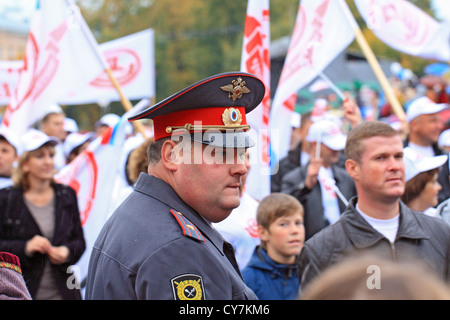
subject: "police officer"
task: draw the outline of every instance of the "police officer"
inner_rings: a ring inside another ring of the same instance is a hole
[[[233,72],[212,76],[194,84],[130,118],[131,121],[146,118],[153,119],[155,142],[149,146],[149,162],[148,173],[141,173],[133,192],[118,208],[102,229],[93,247],[87,278],[86,299],[174,299],[178,300],[213,299],[256,299],[255,294],[244,284],[235,259],[233,249],[211,225],[225,219],[240,202],[240,177],[246,174],[245,150],[255,144],[246,133],[250,128],[246,121],[246,114],[258,106],[264,95],[264,84],[252,74]]]

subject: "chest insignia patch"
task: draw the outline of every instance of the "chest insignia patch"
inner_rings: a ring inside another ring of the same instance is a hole
[[[170,211],[177,221],[181,227],[184,235],[192,238],[199,241],[205,242],[205,240],[203,236],[196,226],[190,221],[181,213],[173,209],[170,210]]]
[[[205,300],[205,293],[201,276],[193,274],[184,274],[171,279],[172,290],[175,300]]]

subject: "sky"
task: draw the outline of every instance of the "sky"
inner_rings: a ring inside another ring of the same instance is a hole
[[[35,9],[36,5],[36,0],[0,0],[0,14],[6,10],[10,11],[8,15],[13,19],[16,20],[16,19],[20,21],[24,18],[30,18]]]
[[[435,10],[435,14],[437,18],[443,20],[450,21],[450,1],[448,0],[432,0],[432,6],[434,6],[439,9]]]

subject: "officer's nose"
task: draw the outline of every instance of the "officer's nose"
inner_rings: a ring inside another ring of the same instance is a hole
[[[248,173],[248,170],[245,164],[243,163],[234,163],[230,169],[232,175],[244,175]]]
[[[244,157],[242,157],[238,152],[235,156],[235,160],[230,169],[231,173],[231,175],[244,175],[248,173],[248,167],[249,167],[246,162]]]

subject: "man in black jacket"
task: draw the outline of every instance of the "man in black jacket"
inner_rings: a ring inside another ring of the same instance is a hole
[[[403,143],[398,133],[387,124],[376,121],[362,123],[348,134],[345,151],[347,157],[346,169],[355,182],[358,196],[351,199],[350,204],[337,223],[324,229],[305,243],[298,261],[301,291],[318,275],[327,267],[344,259],[349,255],[372,250],[383,257],[399,261],[426,264],[444,280],[450,281],[450,227],[438,219],[411,210],[401,202],[400,197],[403,193],[405,184],[404,180]]]
[[[338,162],[342,159],[341,154],[344,147],[346,138],[336,123],[328,120],[316,121],[310,128],[306,139],[311,143],[310,160],[308,164],[304,166],[298,167],[292,170],[283,177],[281,187],[281,192],[290,194],[298,199],[304,207],[305,211],[304,225],[305,227],[305,239],[308,239],[323,228],[335,222],[340,216],[347,206],[347,200],[356,194],[354,183],[346,171]]]
[[[300,138],[300,142],[293,149],[289,150],[287,155],[279,161],[277,165],[278,169],[275,174],[271,178],[271,191],[272,193],[281,191],[281,187],[282,179],[287,173],[296,168],[307,164],[309,160],[309,153],[310,143],[306,139],[307,134],[310,127],[312,123],[311,116],[311,112],[309,112],[301,115],[300,126],[301,127],[293,129],[297,131]]]

